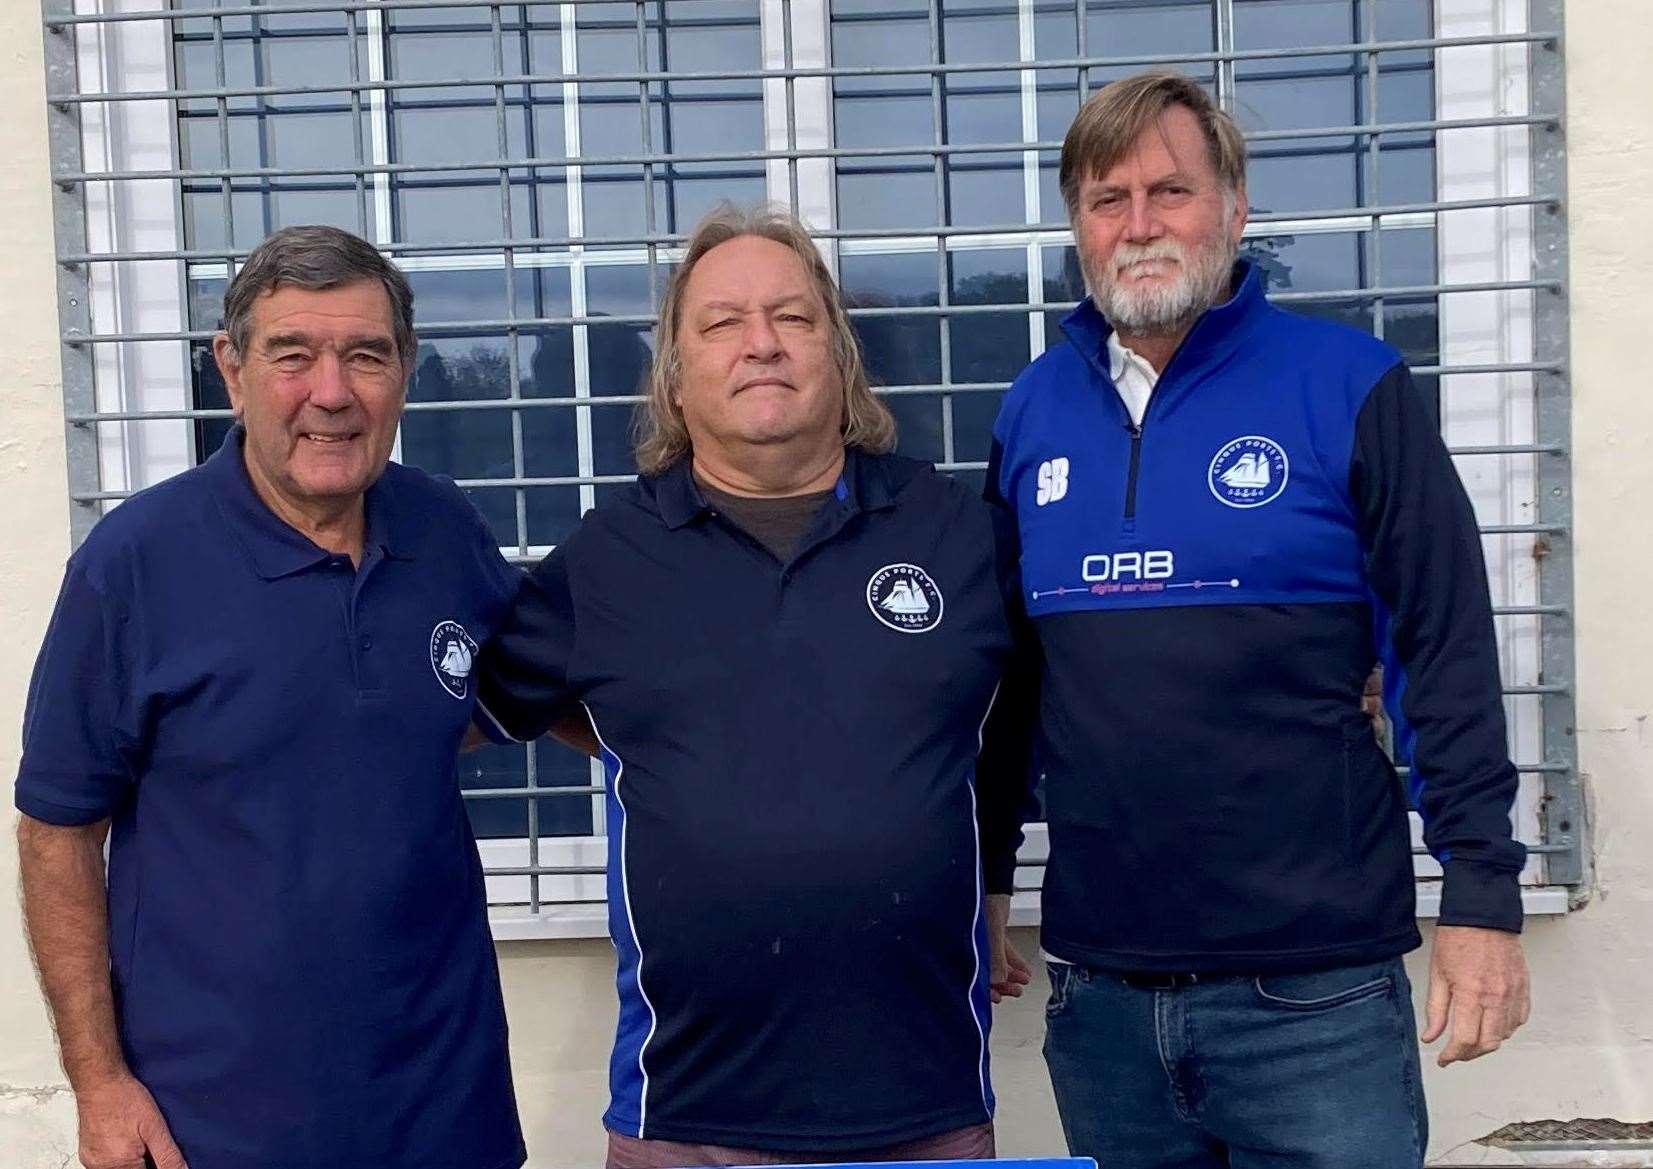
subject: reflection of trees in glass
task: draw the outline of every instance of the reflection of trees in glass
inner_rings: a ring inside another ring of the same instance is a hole
[[[939,326],[935,317],[872,317],[851,318],[862,347],[868,378],[874,387],[939,383],[940,379]],[[933,461],[941,459],[944,450],[941,413],[936,397],[897,396],[885,399],[898,424],[898,449],[904,454]],[[844,288],[844,297],[847,307],[935,307],[939,298],[934,292],[912,296],[894,296],[884,290]]]
[[[973,314],[955,318],[951,333],[952,381],[965,383],[1008,382],[1014,378],[1030,357],[1026,309],[1027,297],[1027,278],[1024,272],[990,272],[971,275],[955,282],[953,300],[960,305],[1006,305],[1007,311],[1002,314]]]
[[[419,346],[415,372],[409,396],[411,400],[429,401],[476,400],[509,396],[509,360],[503,351],[486,344],[475,344],[468,352],[457,355],[444,355],[433,345],[426,343]]]
[[[1029,359],[1025,275],[1010,273],[981,273],[956,282],[953,301],[960,304],[1005,304],[1004,312],[955,316],[950,332],[951,382],[1009,382]],[[871,317],[853,318],[873,386],[935,385],[941,383],[940,326],[937,317]],[[938,462],[946,456],[940,394],[895,395],[885,399],[898,420],[901,453]],[[999,395],[973,394],[954,395],[954,455],[960,459],[982,458]],[[933,291],[899,296],[885,289],[846,287],[843,296],[850,307],[935,307],[940,299]]]
[[[653,332],[648,325],[615,323],[591,326],[588,331],[588,348],[590,360],[591,391],[594,397],[630,396],[643,393],[652,358],[652,351],[648,342]],[[636,407],[608,406],[592,409],[593,468],[599,475],[635,473],[631,439]]]
[[[1265,291],[1282,291],[1292,287],[1292,267],[1282,255],[1282,250],[1296,243],[1294,235],[1282,235],[1254,238],[1243,242],[1239,252],[1240,258],[1251,261],[1261,270]]]

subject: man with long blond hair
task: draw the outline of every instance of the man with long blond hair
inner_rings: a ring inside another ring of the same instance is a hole
[[[1001,935],[1014,863],[1016,775],[977,757],[986,722],[1013,761],[1031,720],[1024,686],[1000,684],[1014,667],[1014,566],[998,561],[990,509],[931,465],[893,455],[894,421],[871,391],[832,275],[802,225],[781,209],[722,206],[696,228],[664,298],[638,439],[639,482],[598,508],[535,569],[513,615],[479,660],[480,708],[494,733],[529,740],[585,708],[607,771],[609,924],[618,955],[619,1022],[611,1065],[609,1166],[621,1169],[798,1161],[990,1157],[994,1152],[987,1050],[990,999],[1019,992],[1026,971],[995,970],[987,938]]]
[[[1050,850],[1043,895],[1042,944],[1052,960],[1046,1055],[1069,1148],[1111,1169],[1417,1169],[1428,1145],[1416,1026],[1403,954],[1418,945],[1406,792],[1361,713],[1362,683],[1378,660],[1427,846],[1446,873],[1429,976],[1427,1042],[1451,1031],[1438,1062],[1476,1058],[1498,1047],[1528,1015],[1518,876],[1525,856],[1508,820],[1517,780],[1507,752],[1492,615],[1474,516],[1431,415],[1398,352],[1364,332],[1279,311],[1266,301],[1260,269],[1237,257],[1246,217],[1244,140],[1233,122],[1194,80],[1159,70],[1112,83],[1084,104],[1063,142],[1059,177],[1090,297],[1063,321],[1064,337],[1017,378],[996,424],[987,493],[1019,530],[1023,588],[1042,656],[1043,753]]]

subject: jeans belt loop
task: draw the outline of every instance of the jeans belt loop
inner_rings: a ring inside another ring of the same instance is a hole
[[[1183,989],[1199,984],[1200,976],[1196,973],[1144,972],[1122,972],[1117,975],[1126,985],[1139,989],[1162,991]]]

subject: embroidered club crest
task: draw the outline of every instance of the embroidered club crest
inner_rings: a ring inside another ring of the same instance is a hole
[[[449,619],[436,624],[431,636],[429,651],[433,671],[445,690],[456,699],[464,700],[469,694],[469,680],[478,650],[477,644],[460,624]]]
[[[889,565],[876,571],[869,580],[866,591],[867,603],[874,616],[886,626],[904,633],[923,633],[935,629],[942,619],[944,604],[939,588],[925,570],[915,565],[902,563]]]
[[[1268,437],[1253,435],[1234,439],[1219,449],[1208,467],[1208,487],[1219,502],[1233,508],[1244,509],[1262,506],[1276,499],[1285,488],[1289,475],[1289,462],[1281,445]]]

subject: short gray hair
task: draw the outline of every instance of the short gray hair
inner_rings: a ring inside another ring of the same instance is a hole
[[[677,336],[686,289],[695,265],[713,248],[735,239],[750,236],[767,239],[790,248],[801,261],[824,305],[831,359],[842,383],[843,403],[840,427],[844,444],[874,453],[888,453],[896,443],[896,424],[888,407],[872,393],[858,342],[846,312],[838,286],[804,224],[786,207],[768,202],[744,208],[724,200],[705,216],[689,236],[684,256],[668,284],[657,325],[655,351],[635,429],[635,456],[639,470],[646,475],[659,474],[690,451],[690,439],[681,408],[674,399],[682,369]]]
[[[322,291],[372,278],[381,282],[389,299],[397,349],[404,364],[412,363],[417,347],[413,329],[413,292],[405,276],[367,241],[342,229],[321,224],[284,227],[261,241],[244,262],[225,292],[223,327],[238,355],[245,355],[250,338],[253,306],[261,295],[286,285]]]

